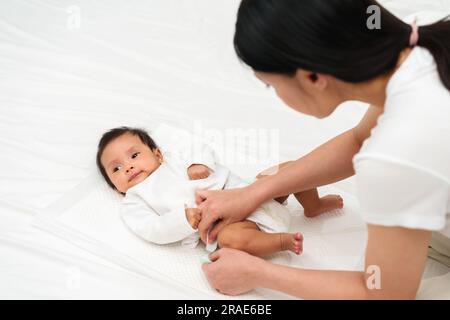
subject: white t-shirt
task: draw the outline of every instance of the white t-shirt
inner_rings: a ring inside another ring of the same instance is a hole
[[[416,47],[389,81],[387,88],[387,96],[384,112],[379,118],[377,126],[372,130],[371,135],[364,143],[360,151],[353,159],[356,175],[357,190],[362,212],[367,223],[386,226],[397,226],[409,228],[438,231],[450,238],[450,93],[444,86],[439,77],[433,56],[424,48]]]

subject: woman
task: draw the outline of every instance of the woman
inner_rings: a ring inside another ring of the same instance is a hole
[[[239,8],[234,41],[236,51],[241,60],[252,68],[259,79],[275,89],[278,96],[290,107],[300,112],[320,118],[328,117],[343,101],[360,100],[371,105],[361,122],[354,128],[342,134],[272,175],[245,188],[223,191],[199,191],[196,198],[204,215],[199,227],[203,241],[207,232],[216,223],[208,238],[214,240],[219,230],[229,223],[243,219],[258,206],[269,199],[332,183],[355,175],[361,209],[368,226],[368,241],[365,256],[366,272],[307,270],[276,265],[233,249],[219,250],[210,256],[213,263],[204,265],[203,269],[211,285],[224,294],[237,295],[258,287],[265,287],[303,298],[356,298],[415,298],[426,261],[432,231],[441,231],[440,240],[450,238],[449,209],[450,151],[450,20],[422,27],[404,23],[372,0],[243,0]],[[374,7],[379,10],[380,28],[371,28],[368,20],[378,18],[369,14]]]

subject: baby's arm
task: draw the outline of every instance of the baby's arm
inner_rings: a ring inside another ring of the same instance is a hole
[[[197,230],[198,228],[198,224],[200,223],[201,219],[201,210],[198,208],[187,208],[185,209],[186,213],[186,217],[189,223],[193,229]]]
[[[214,171],[216,163],[216,156],[213,149],[207,145],[199,138],[193,137],[191,142],[186,144],[183,150],[182,156],[186,162],[186,167],[189,168],[196,166],[201,166],[204,171],[205,174],[205,166],[208,170],[208,176],[210,170]]]
[[[210,171],[208,167],[204,165],[200,164],[191,164],[193,165],[189,166],[187,170],[187,174],[190,180],[193,180],[204,179],[210,176]]]
[[[186,148],[182,156],[186,160],[187,174],[190,180],[195,180],[208,178],[210,174],[215,168],[215,155],[213,150],[208,146],[204,144],[199,140],[195,140],[191,148]]]
[[[159,214],[150,207],[137,201],[123,203],[121,216],[126,225],[131,229],[131,231],[147,241],[159,244],[166,244],[176,242],[182,240],[195,232],[195,230],[192,225],[198,225],[197,219],[195,214],[187,214],[193,210],[186,209],[184,205],[179,205],[175,206],[168,212],[162,215]],[[188,220],[191,215],[195,217]]]
[[[191,180],[203,179],[208,177],[211,172],[215,170],[216,160],[216,156],[214,150],[206,144],[204,142],[202,138],[182,129],[173,127],[166,125],[161,125],[153,134],[156,139],[160,143],[160,147],[165,155],[170,160],[172,164],[183,169]]]

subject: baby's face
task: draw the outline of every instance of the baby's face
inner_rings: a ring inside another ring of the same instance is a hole
[[[109,178],[119,192],[126,193],[128,189],[138,184],[144,180],[159,167],[162,161],[162,156],[159,149],[151,150],[147,145],[142,142],[138,136],[127,133],[110,142],[106,147],[101,157],[101,162],[104,167]]]

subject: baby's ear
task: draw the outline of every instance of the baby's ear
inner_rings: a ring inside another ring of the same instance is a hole
[[[161,163],[163,160],[163,156],[161,150],[158,148],[157,148],[153,150],[154,153],[160,160]]]

